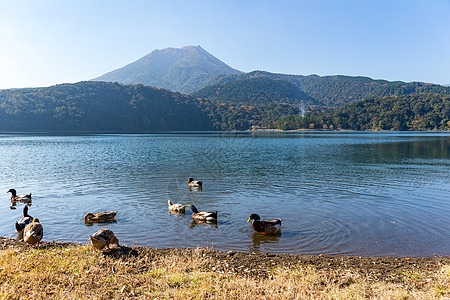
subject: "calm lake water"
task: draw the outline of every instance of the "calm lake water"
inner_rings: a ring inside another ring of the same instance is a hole
[[[15,237],[14,222],[21,218],[23,203],[11,207],[10,194],[4,193],[10,188],[15,188],[19,194],[34,193],[29,213],[40,220],[44,227],[44,240],[71,241],[88,243],[88,235],[104,227],[112,229],[122,244],[157,247],[190,247],[205,246],[219,250],[305,254],[339,254],[369,256],[417,256],[450,255],[450,133],[360,133],[356,132],[246,133],[187,133],[119,135],[107,134],[65,135],[0,134],[0,186],[4,190],[0,207],[0,236]],[[167,212],[167,199],[175,203],[194,203],[199,210],[219,210],[218,225],[193,224],[190,212],[184,215],[174,215]],[[278,236],[264,236],[254,232],[246,221],[251,213],[258,213],[263,219],[282,218],[282,234]],[[117,210],[116,223],[88,226],[83,223],[84,213]],[[190,176],[203,181],[203,191],[189,191],[185,182]]]

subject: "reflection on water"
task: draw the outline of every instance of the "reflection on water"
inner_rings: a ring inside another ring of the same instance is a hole
[[[216,222],[197,221],[193,220],[191,224],[188,225],[190,226],[188,227],[193,228],[197,226],[209,226],[213,227],[217,229],[218,227],[218,223]]]
[[[188,247],[207,246],[213,249],[286,253],[425,256],[450,254],[448,235],[450,228],[450,133],[341,133],[319,132],[293,133],[186,133],[119,135],[98,134],[86,135],[42,135],[0,134],[0,182],[5,192],[10,188],[33,192],[33,204],[28,213],[39,218],[44,227],[45,240],[65,240],[87,243],[89,235],[101,228],[110,228],[124,244],[157,247]],[[175,203],[192,204],[205,210],[219,211],[218,224],[193,224],[191,213],[176,215],[167,213],[167,199]],[[6,195],[0,207],[0,236],[16,237],[13,223],[20,219],[23,203],[11,203]],[[253,212],[268,219],[282,218],[284,227],[281,236],[256,236],[246,221]],[[116,223],[85,225],[82,217],[89,211],[117,211]],[[202,190],[189,190],[186,180],[191,177],[203,181]]]
[[[11,204],[10,209],[15,210],[17,205],[20,204],[26,205],[30,207],[32,206],[32,200],[26,201],[17,201],[11,200]]]
[[[84,223],[87,227],[91,227],[100,223],[102,223],[104,225],[117,223],[117,221],[115,220],[109,220],[111,221],[101,222],[94,222],[84,221]]]
[[[261,248],[261,244],[263,244],[278,243],[282,233],[280,232],[277,234],[263,234],[258,232],[254,232],[252,235],[251,239],[253,244],[249,247],[249,251],[254,252],[260,252]]]
[[[191,191],[202,191],[202,186],[188,186],[188,189]]]

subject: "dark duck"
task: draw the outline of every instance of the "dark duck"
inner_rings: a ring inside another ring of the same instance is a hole
[[[33,218],[29,215],[28,214],[28,205],[24,205],[23,212],[23,216],[19,221],[15,222],[15,228],[18,233],[23,233],[23,231],[27,225],[33,221]]]
[[[276,234],[280,232],[281,228],[281,219],[265,220],[261,220],[259,215],[257,214],[251,214],[247,222],[250,222],[252,219],[251,225],[254,230],[261,233],[266,234]]]

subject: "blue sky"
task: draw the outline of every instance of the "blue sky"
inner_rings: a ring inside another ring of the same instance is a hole
[[[24,0],[18,1],[0,0],[0,89],[43,86],[88,80],[123,66],[134,61],[156,49],[194,45],[200,45],[207,51],[232,67],[245,72],[256,70],[303,75],[361,75],[378,79],[431,82],[450,85],[450,0],[306,0],[208,0],[165,1],[65,0]]]

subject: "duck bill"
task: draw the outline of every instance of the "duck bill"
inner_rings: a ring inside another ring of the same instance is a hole
[[[246,221],[249,222],[250,222],[251,218],[250,218]]]

